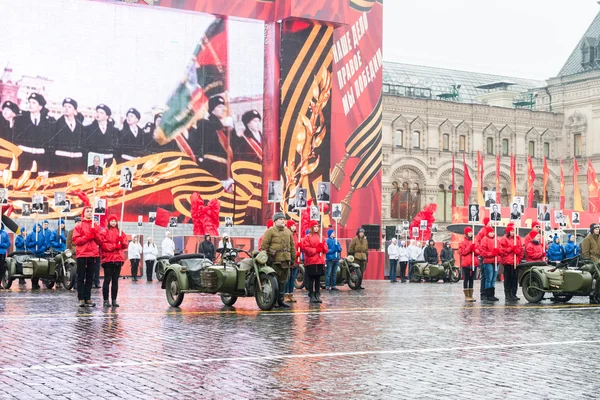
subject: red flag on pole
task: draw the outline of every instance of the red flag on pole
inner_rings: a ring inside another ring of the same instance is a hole
[[[573,207],[575,211],[583,211],[583,207],[582,202],[581,195],[578,182],[578,176],[580,171],[579,168],[578,163],[576,158],[574,158],[573,176],[574,198],[574,203]]]
[[[511,201],[514,201],[512,200],[516,195],[517,179],[516,166],[516,156],[513,154],[511,157],[510,175],[511,179]]]
[[[547,201],[547,195],[546,197],[547,189],[547,184],[549,177],[549,171],[546,158],[544,155],[544,158],[543,163],[544,161],[543,170],[543,199],[542,204],[547,204],[546,199]]]
[[[560,163],[560,209],[564,211],[565,205],[565,198],[566,200],[565,193],[565,182],[563,165],[563,161],[561,158]]]
[[[484,183],[483,180],[484,174],[483,157],[482,157],[480,152],[478,150],[477,175],[478,184],[477,195],[477,201],[481,208],[482,207],[486,204],[485,203],[483,193],[483,187]]]
[[[500,155],[496,155],[496,200],[497,204],[501,204],[501,199],[500,178]]]
[[[455,157],[453,152],[452,157],[452,182],[451,205],[452,207],[456,207],[456,199],[455,180]]]
[[[599,185],[597,179],[595,170],[589,158],[588,160],[587,178],[588,186],[588,210],[591,212],[598,212],[600,209],[599,198]]]
[[[466,163],[464,153],[463,153],[464,175],[464,184],[463,182],[464,190],[464,206],[468,208],[470,196],[472,188],[472,180],[469,173],[469,170]]]
[[[156,212],[156,218],[154,224],[158,226],[164,227],[168,227],[169,225],[170,219],[170,215],[169,211],[159,207]]]
[[[533,168],[532,160],[531,156],[528,156],[528,183],[527,187],[528,199],[528,207],[531,208],[533,207],[534,193],[534,183],[536,176],[535,172]]]

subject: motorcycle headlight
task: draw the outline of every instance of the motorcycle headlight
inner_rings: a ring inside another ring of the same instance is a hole
[[[68,249],[66,251],[65,249],[64,255],[65,257],[70,258],[72,255],[72,251]]]
[[[255,257],[256,262],[257,262],[260,264],[266,264],[268,261],[268,256],[266,252],[264,251],[260,251]]]
[[[346,258],[349,263],[354,263],[354,256],[350,255]]]

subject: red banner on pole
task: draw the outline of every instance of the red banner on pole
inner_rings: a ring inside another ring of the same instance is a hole
[[[528,206],[529,208],[533,207],[534,191],[534,183],[536,176],[535,172],[533,168],[532,160],[531,156],[528,156],[528,183],[527,187],[528,199]]]
[[[501,199],[500,178],[500,155],[496,155],[496,200],[497,204],[501,204]]]
[[[564,211],[565,205],[565,198],[566,200],[565,193],[565,181],[564,177],[563,160],[560,160],[560,209]]]
[[[477,178],[478,182],[477,197],[477,201],[481,208],[482,207],[483,207],[485,203],[483,193],[483,184],[484,186],[483,178],[484,174],[483,157],[482,157],[480,152],[478,150],[477,160],[478,158],[477,167]]]
[[[463,152],[464,177],[464,184],[463,182],[464,190],[464,206],[468,208],[470,196],[472,188],[472,180],[470,176],[469,170],[465,160],[465,156]]]
[[[596,212],[600,211],[599,186],[595,170],[590,160],[588,159],[587,177],[588,189],[588,210],[591,212]]]
[[[510,175],[511,179],[511,201],[516,196],[517,190],[516,192],[517,183],[516,162],[516,156],[513,154],[511,157]]]
[[[544,155],[543,176],[543,199],[542,203],[547,205],[547,184],[549,177],[549,171],[546,158]]]

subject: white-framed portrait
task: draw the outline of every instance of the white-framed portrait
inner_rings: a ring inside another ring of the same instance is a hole
[[[154,223],[156,219],[156,212],[149,212],[148,217],[150,223]]]
[[[135,169],[134,167],[124,166],[121,170],[119,187],[123,190],[130,191],[133,189],[133,178]]]
[[[9,193],[8,189],[4,188],[0,188],[0,205],[4,205],[8,204],[9,194]]]
[[[331,210],[332,219],[337,220],[341,219],[342,215],[342,204],[340,203],[336,203],[332,205],[332,212]]]
[[[94,209],[94,214],[101,215],[105,215],[107,211],[107,200],[104,198],[98,198],[95,200]]]
[[[490,220],[494,222],[500,222],[502,218],[501,214],[502,210],[500,204],[492,204],[489,208],[489,210]]]
[[[477,204],[469,204],[468,209],[468,221],[472,223],[479,222],[480,220],[480,214],[479,205]]]
[[[538,220],[542,222],[550,222],[551,220],[551,210],[549,205],[547,204],[538,204],[537,206],[537,210]]]
[[[328,182],[319,182],[317,186],[317,202],[320,203],[329,203],[330,199],[330,183]]]
[[[99,177],[103,177],[104,167],[104,155],[99,153],[89,152],[88,155],[87,166],[86,171],[88,176]]]
[[[577,225],[581,223],[580,220],[580,212],[573,211],[571,215],[571,220],[572,224]]]
[[[278,203],[282,201],[283,197],[283,181],[269,181],[268,184],[268,202],[271,203]]]
[[[497,203],[496,200],[496,192],[494,191],[486,191],[484,192],[485,206],[487,208],[489,208],[493,205]]]

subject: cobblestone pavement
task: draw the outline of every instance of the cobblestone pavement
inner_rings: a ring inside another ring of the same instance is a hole
[[[589,305],[587,298],[577,297],[565,306],[545,301],[537,305],[497,303],[493,305],[463,303],[462,284],[407,284],[367,281],[365,291],[324,292],[322,305],[309,305],[302,291],[295,294],[299,300],[290,311],[259,312],[253,299],[239,299],[235,309],[224,307],[217,296],[187,295],[180,309],[170,308],[158,283],[121,281],[120,308],[115,311],[98,308],[80,312],[74,293],[46,289],[33,293],[14,285],[11,291],[0,291],[0,399],[261,399],[265,398],[342,399],[590,399],[599,397],[600,336],[598,332],[600,308]],[[94,289],[94,299],[101,304],[100,290]],[[497,289],[499,297],[503,298],[502,288]]]

